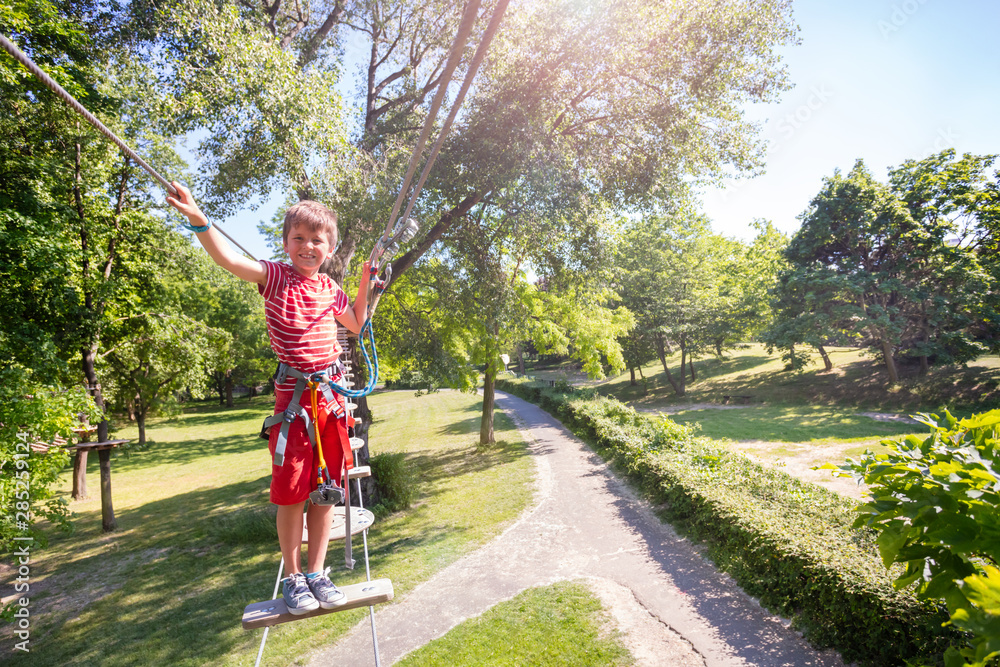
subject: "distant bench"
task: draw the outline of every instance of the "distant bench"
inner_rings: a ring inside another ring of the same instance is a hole
[[[724,404],[729,404],[731,401],[735,403],[742,404],[751,404],[753,397],[748,395],[724,395],[723,400]]]

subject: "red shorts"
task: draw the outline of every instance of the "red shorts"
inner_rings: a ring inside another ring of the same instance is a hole
[[[309,493],[316,488],[317,472],[317,461],[302,419],[296,419],[290,424],[285,452],[285,458],[282,466],[272,465],[272,478],[270,486],[270,501],[277,505],[293,505],[308,499]],[[345,421],[328,412],[326,399],[319,392],[318,403],[320,416],[318,425],[325,463],[334,482],[339,484],[346,454],[348,470],[354,467]],[[279,392],[276,398],[275,414],[283,412],[291,400],[292,392]],[[277,424],[270,429],[269,450],[272,462],[281,425]],[[305,389],[299,402],[313,418],[309,390]]]

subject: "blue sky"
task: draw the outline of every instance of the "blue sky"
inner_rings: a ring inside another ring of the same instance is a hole
[[[794,87],[783,94],[780,103],[748,109],[750,117],[765,123],[761,134],[769,141],[765,173],[755,178],[733,181],[703,193],[703,208],[717,233],[748,239],[755,232],[748,223],[757,218],[769,219],[782,231],[792,233],[800,227],[796,218],[819,191],[823,178],[838,168],[847,172],[860,157],[875,176],[884,182],[888,168],[948,148],[979,154],[1000,153],[1000,46],[995,33],[1000,24],[1000,3],[977,0],[795,0],[793,5],[802,43],[781,49]]]
[[[778,103],[748,108],[749,117],[763,123],[762,136],[768,140],[765,173],[752,179],[733,180],[702,193],[703,208],[716,232],[748,240],[754,234],[750,221],[763,217],[790,235],[800,226],[797,218],[834,169],[849,170],[860,157],[876,177],[885,180],[887,168],[949,148],[979,154],[1000,153],[1000,43],[995,33],[1000,24],[1000,3],[976,0],[794,0],[795,18],[801,29],[801,44],[781,49],[794,88],[784,93]],[[271,256],[255,228],[257,220],[270,218],[283,199],[276,196],[255,211],[244,211],[227,220],[226,228],[258,257]]]

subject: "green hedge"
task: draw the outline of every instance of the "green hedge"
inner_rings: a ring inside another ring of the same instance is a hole
[[[531,401],[557,417],[639,486],[682,533],[705,543],[714,562],[768,609],[788,617],[816,647],[837,649],[847,661],[868,665],[939,664],[945,648],[962,640],[950,629],[941,627],[949,618],[943,609],[892,588],[893,575],[882,566],[872,533],[852,530],[857,504],[816,485],[803,482],[773,468],[754,463],[750,459],[665,418],[641,415],[618,401],[585,392],[560,392],[515,380],[498,380],[497,388]]]

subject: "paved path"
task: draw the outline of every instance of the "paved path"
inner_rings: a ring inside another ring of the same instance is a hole
[[[825,666],[844,665],[838,653],[816,651],[780,620],[765,611],[651,513],[599,458],[548,414],[528,402],[497,392],[497,405],[514,418],[530,445],[536,464],[536,501],[513,526],[485,546],[458,561],[393,604],[375,609],[383,665],[391,664],[405,654],[446,633],[451,628],[528,588],[567,579],[588,581],[611,609],[639,665],[740,665]],[[311,655],[308,665],[373,664],[370,628],[366,619],[338,644]]]

